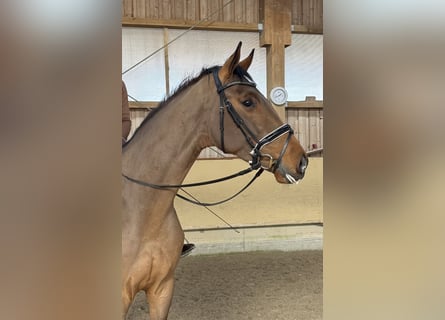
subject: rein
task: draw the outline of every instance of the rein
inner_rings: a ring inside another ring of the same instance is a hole
[[[130,182],[143,186],[161,190],[192,187],[207,185],[229,180],[246,174],[258,169],[258,171],[248,183],[235,194],[223,200],[211,203],[204,203],[196,200],[190,199],[182,195],[176,193],[176,196],[195,205],[205,206],[212,206],[224,203],[234,198],[240,194],[245,190],[263,173],[264,169],[268,169],[274,172],[278,167],[290,141],[293,131],[289,124],[284,124],[271,132],[262,138],[258,140],[253,132],[252,132],[227,98],[224,92],[226,89],[236,85],[244,85],[256,87],[256,83],[249,81],[234,81],[223,86],[218,76],[218,72],[220,68],[216,68],[212,71],[220,101],[220,123],[221,149],[225,153],[224,136],[224,113],[226,109],[232,119],[244,136],[247,142],[252,149],[250,153],[253,159],[249,161],[250,167],[231,175],[216,179],[200,182],[185,184],[169,185],[155,184],[139,180],[128,176],[122,173],[122,176]],[[276,140],[288,132],[287,138],[283,146],[278,159],[274,159],[271,155],[261,153],[261,149],[266,145]],[[261,160],[264,156],[269,158],[269,165],[266,167],[261,165]],[[255,144],[252,139],[257,142]]]
[[[225,181],[228,180],[244,175],[251,172],[254,169],[250,168],[247,168],[237,173],[217,179],[199,182],[187,184],[169,185],[162,185],[154,184],[146,182],[136,179],[130,177],[124,174],[121,175],[131,182],[144,186],[149,187],[156,189],[184,188],[200,186],[212,184]]]
[[[142,181],[129,177],[124,174],[122,174],[123,177],[132,182],[143,186],[161,190],[180,188],[194,187],[216,183],[231,179],[245,174],[251,172],[252,170],[250,167],[237,173],[218,179],[201,182],[188,184],[174,185],[161,185],[153,184]],[[231,200],[240,194],[245,190],[261,175],[264,170],[262,167],[248,183],[235,194],[223,200],[211,203],[205,203],[197,200],[191,199],[177,193],[176,196],[184,200],[193,204],[202,206],[206,207],[209,206],[213,206],[221,204]]]

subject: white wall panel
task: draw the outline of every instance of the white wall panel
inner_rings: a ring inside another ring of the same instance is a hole
[[[292,45],[285,49],[285,84],[289,95],[288,100],[293,101],[301,101],[305,100],[306,96],[315,96],[317,100],[323,100],[323,35],[318,35],[292,34]]]
[[[126,84],[129,94],[139,101],[158,101],[164,98],[166,94],[165,82],[164,59],[163,49],[149,59],[124,75],[122,77]],[[139,28],[124,27],[122,30],[122,71],[126,70],[158,49],[162,47],[164,43],[163,36],[163,29]]]
[[[199,73],[203,67],[210,67],[214,65],[222,65],[227,58],[233,53],[239,41],[243,42],[241,55],[241,59],[247,57],[251,50],[255,48],[255,56],[249,72],[257,83],[259,89],[264,95],[266,92],[266,50],[259,47],[259,37],[258,33],[246,32],[208,31],[193,30],[187,33],[178,40],[171,44],[169,48],[170,80],[170,86],[171,90],[177,87],[186,76],[193,76]],[[169,30],[170,40],[173,39],[184,32],[184,30]]]

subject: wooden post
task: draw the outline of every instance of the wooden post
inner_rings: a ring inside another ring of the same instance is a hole
[[[272,89],[278,86],[285,87],[285,47],[291,45],[291,0],[260,0],[260,20],[263,24],[263,30],[260,34],[260,46],[266,47],[267,61],[267,93],[268,97]],[[284,122],[285,120],[285,108],[274,106]]]

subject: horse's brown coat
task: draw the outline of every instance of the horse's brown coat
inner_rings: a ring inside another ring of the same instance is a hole
[[[135,184],[122,178],[122,318],[124,319],[130,304],[138,291],[144,290],[147,294],[151,320],[167,319],[173,293],[174,281],[174,272],[180,256],[184,235],[173,205],[176,190],[157,190]],[[125,174],[138,179],[158,184],[180,184],[203,148],[220,144],[219,116],[219,97],[211,74],[205,74],[167,100],[164,106],[153,115],[140,127],[131,140],[124,148],[122,156],[122,169]],[[260,138],[281,125],[282,121],[264,96],[256,88],[245,86],[232,86],[225,91],[226,96],[249,127]],[[277,182],[289,183],[282,173],[290,174],[297,180],[302,178],[303,173],[297,171],[304,152],[296,138],[292,137],[280,164],[280,168],[274,172]],[[226,112],[225,119],[225,151],[235,154],[246,161],[250,160],[250,147],[237,127]],[[249,67],[253,57],[253,52],[244,60],[240,62],[240,44],[234,54],[229,57],[218,73],[223,84],[233,81],[240,81],[233,72],[238,65],[245,70]],[[265,146],[263,151],[277,158],[286,138],[282,137]],[[240,103],[246,99],[250,99],[255,103],[254,107],[246,108]]]

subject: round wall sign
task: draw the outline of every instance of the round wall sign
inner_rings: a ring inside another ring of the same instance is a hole
[[[270,93],[270,98],[273,103],[280,106],[285,104],[287,101],[288,95],[286,89],[282,87],[276,87],[272,89]]]

